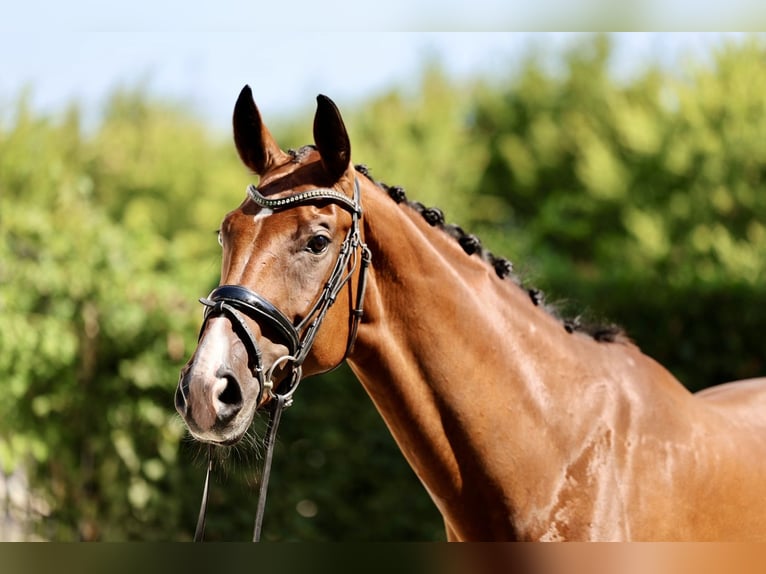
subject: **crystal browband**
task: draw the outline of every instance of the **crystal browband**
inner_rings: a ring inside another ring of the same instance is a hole
[[[268,198],[262,195],[256,186],[250,184],[247,189],[248,196],[257,204],[262,207],[276,211],[287,209],[295,205],[313,200],[320,200],[324,199],[332,201],[347,209],[353,213],[361,214],[361,207],[358,202],[351,199],[341,192],[327,188],[319,188],[291,195],[287,197],[274,199]],[[359,185],[355,180],[355,186]]]

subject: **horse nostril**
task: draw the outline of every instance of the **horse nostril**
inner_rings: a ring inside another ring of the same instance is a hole
[[[237,380],[231,374],[223,374],[223,376],[219,376],[214,393],[215,414],[217,419],[221,423],[226,424],[238,414],[242,406],[242,394]]]
[[[216,398],[223,404],[231,407],[235,407],[240,405],[242,401],[242,396],[239,384],[233,376],[228,374],[223,377],[225,381],[225,385]]]

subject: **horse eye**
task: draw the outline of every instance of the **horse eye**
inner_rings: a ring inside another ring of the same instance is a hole
[[[328,247],[330,243],[330,239],[324,235],[316,235],[310,239],[307,245],[307,250],[314,254],[320,254],[324,252]]]
[[[220,246],[223,247],[223,239],[222,234],[220,229],[216,231],[217,236],[217,240]]]

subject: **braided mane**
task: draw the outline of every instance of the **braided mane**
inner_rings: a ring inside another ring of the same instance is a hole
[[[406,205],[420,214],[431,226],[439,228],[455,239],[467,255],[477,255],[492,267],[499,278],[511,280],[526,292],[534,304],[544,309],[562,323],[565,330],[570,333],[581,332],[600,342],[623,342],[629,340],[622,328],[614,324],[603,324],[586,321],[580,316],[572,318],[562,318],[554,306],[545,302],[545,297],[541,290],[524,286],[523,282],[514,271],[512,263],[506,258],[496,256],[484,247],[476,235],[466,232],[458,225],[446,223],[443,211],[436,207],[426,207],[421,202],[407,200],[405,189],[400,186],[390,186],[371,177],[369,168],[363,164],[355,165],[356,171],[366,177],[377,186],[383,190],[397,203]]]

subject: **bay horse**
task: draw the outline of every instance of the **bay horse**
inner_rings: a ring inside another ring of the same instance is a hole
[[[326,372],[346,360],[385,421],[401,451],[444,518],[447,540],[610,541],[647,540],[766,540],[766,378],[730,383],[693,394],[615,328],[586,329],[561,319],[545,306],[538,292],[522,288],[508,262],[486,252],[474,237],[443,222],[442,212],[405,200],[403,190],[373,181],[364,166],[353,166],[349,138],[341,114],[329,98],[319,95],[313,125],[314,145],[283,152],[264,124],[247,85],[236,102],[233,117],[234,139],[240,159],[260,178],[257,186],[250,185],[242,203],[224,217],[219,234],[222,251],[221,285],[202,301],[207,308],[196,350],[182,370],[174,402],[194,438],[215,445],[231,445],[243,438],[257,410],[277,400],[289,402],[301,377]]]

